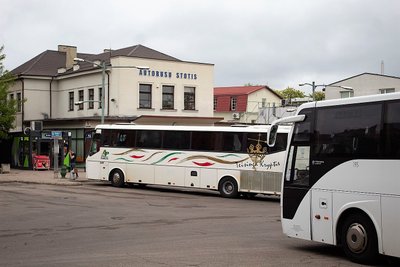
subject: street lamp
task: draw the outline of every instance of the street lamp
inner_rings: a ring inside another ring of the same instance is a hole
[[[300,83],[299,86],[303,86],[308,85],[312,87],[312,96],[313,102],[315,99],[315,91],[317,87],[323,87],[325,88],[329,86],[330,87],[336,87],[341,88],[347,90],[353,91],[353,89],[352,87],[336,85],[328,85],[322,84],[316,85],[314,81],[311,83]]]
[[[101,103],[101,124],[104,124],[104,120],[105,102],[105,78],[107,66],[105,61],[103,60],[100,64],[86,59],[78,58],[74,58],[74,61],[81,62],[85,62],[90,63],[102,69],[102,88],[101,93],[102,91],[101,100],[99,101],[91,100],[75,102],[75,106],[86,102],[97,102]],[[145,69],[149,69],[149,67],[143,66],[113,66],[109,65],[110,68],[128,68]]]

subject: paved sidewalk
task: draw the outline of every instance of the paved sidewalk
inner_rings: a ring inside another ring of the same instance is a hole
[[[75,180],[70,179],[70,173],[67,173],[66,178],[61,178],[60,172],[56,173],[52,170],[43,170],[37,171],[31,170],[27,170],[11,169],[10,173],[0,173],[0,183],[18,182],[25,183],[48,184],[54,185],[56,184],[70,186],[79,185],[90,182],[91,180],[86,179],[86,174],[83,169],[79,169],[79,178]]]

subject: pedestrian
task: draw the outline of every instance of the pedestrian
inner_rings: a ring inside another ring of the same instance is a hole
[[[78,171],[76,167],[76,156],[72,149],[69,150],[70,165],[71,171],[71,175],[72,179],[74,179],[79,178]]]

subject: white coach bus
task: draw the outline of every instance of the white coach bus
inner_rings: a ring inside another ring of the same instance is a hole
[[[174,126],[120,124],[98,125],[93,134],[89,155],[86,160],[86,166],[87,178],[91,179],[109,181],[115,186],[122,186],[126,183],[149,185],[161,185],[218,190],[223,197],[235,197],[240,194],[253,195],[260,193],[265,194],[280,194],[283,165],[287,143],[287,137],[290,127],[283,128],[278,132],[276,145],[272,147],[267,146],[266,142],[268,126],[227,127],[207,126]]]
[[[308,103],[300,106],[295,116],[275,121],[271,128],[268,144],[273,144],[277,124],[290,122],[295,123],[289,136],[290,141],[283,179],[281,202],[283,232],[288,236],[342,246],[346,255],[356,262],[369,263],[379,254],[400,257],[400,184],[400,93],[386,94]]]

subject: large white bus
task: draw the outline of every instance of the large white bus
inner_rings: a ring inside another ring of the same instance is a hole
[[[386,94],[308,103],[300,106],[295,116],[275,121],[271,127],[268,144],[273,144],[276,125],[289,122],[293,123],[283,177],[283,191],[281,197],[281,215],[283,231],[287,236],[342,246],[346,255],[356,262],[369,263],[379,254],[400,257],[400,164],[400,93]]]
[[[267,146],[266,142],[268,126],[225,127],[219,126],[170,126],[150,125],[114,124],[112,125],[98,125],[93,135],[91,148],[86,161],[87,178],[91,179],[109,181],[115,186],[122,186],[126,183],[149,185],[161,185],[218,190],[223,197],[235,197],[242,193],[251,196],[259,193],[266,194],[281,194],[281,180],[288,134],[290,126],[279,131],[277,141],[274,147]]]

